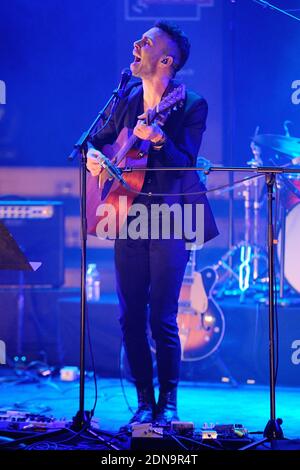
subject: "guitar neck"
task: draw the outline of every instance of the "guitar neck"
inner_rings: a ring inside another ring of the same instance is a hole
[[[122,148],[118,151],[112,161],[115,164],[119,164],[126,156],[128,152],[134,145],[138,139],[133,133]]]
[[[113,163],[118,164],[121,162],[131,148],[134,146],[138,139],[138,137],[133,134],[132,134],[126,143],[119,151],[115,156],[113,160]],[[150,110],[147,121],[148,121],[148,124],[151,124],[154,120],[157,114],[156,109],[156,108]]]
[[[149,110],[147,114],[146,121],[147,125],[151,125],[154,121],[157,116],[159,115],[164,124],[164,122],[171,110],[178,102],[180,106],[183,104],[183,100],[185,96],[185,86],[181,85],[176,88],[170,93],[155,107]],[[112,160],[113,163],[118,165],[126,156],[129,150],[134,146],[138,139],[133,133],[126,143],[119,151]]]

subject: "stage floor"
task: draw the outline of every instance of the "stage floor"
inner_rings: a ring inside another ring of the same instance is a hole
[[[179,413],[181,420],[194,422],[195,426],[199,431],[204,423],[233,424],[241,424],[251,433],[263,431],[268,420],[270,411],[269,398],[269,390],[268,386],[246,385],[238,385],[234,387],[228,384],[196,382],[181,382],[179,389]],[[35,372],[29,377],[16,377],[12,370],[2,368],[0,372],[0,405],[1,411],[14,410],[54,417],[58,420],[64,418],[70,421],[79,409],[79,381],[69,382],[61,381],[59,377],[53,378],[39,378]],[[135,408],[135,391],[133,385],[127,381],[122,382],[116,378],[104,378],[98,377],[98,400],[95,413],[95,417],[99,420],[99,428],[108,431],[117,432],[121,426],[129,420],[131,416],[129,406]],[[300,438],[300,389],[295,387],[276,387],[276,417],[282,418],[283,422],[282,429],[286,438],[296,439]],[[85,383],[85,409],[90,410],[93,406],[95,398],[95,392],[93,378],[87,377]]]

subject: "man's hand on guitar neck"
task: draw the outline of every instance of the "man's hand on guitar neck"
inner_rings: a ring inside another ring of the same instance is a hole
[[[158,143],[162,143],[165,139],[165,135],[163,131],[156,121],[149,125],[144,121],[142,119],[146,117],[146,112],[142,115],[138,116],[139,119],[133,131],[134,135],[143,140],[147,140],[151,141],[154,145]]]
[[[96,176],[100,175],[101,167],[98,161],[97,162],[97,157],[102,156],[101,152],[92,147],[89,149],[87,153],[87,163],[86,165],[92,176]]]

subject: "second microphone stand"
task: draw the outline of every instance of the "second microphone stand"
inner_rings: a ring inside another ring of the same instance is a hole
[[[261,174],[265,174],[265,180],[267,188],[268,208],[267,220],[268,220],[267,246],[268,260],[268,313],[269,335],[269,383],[270,405],[270,416],[263,433],[264,438],[240,449],[245,450],[255,447],[270,440],[272,448],[276,446],[275,441],[283,438],[283,432],[281,428],[282,420],[276,417],[276,401],[275,397],[276,379],[275,356],[274,331],[275,325],[275,290],[274,245],[275,243],[274,234],[273,213],[274,187],[276,179],[276,174],[289,173],[300,173],[300,169],[291,169],[279,167],[256,167],[252,168],[246,167],[212,167],[208,169],[202,168],[185,168],[177,167],[175,168],[147,168],[147,171],[203,171],[207,174],[211,172],[241,172]],[[124,168],[122,172],[141,171],[141,169],[135,168]]]

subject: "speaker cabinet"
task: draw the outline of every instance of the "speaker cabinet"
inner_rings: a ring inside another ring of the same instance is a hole
[[[0,201],[0,219],[11,234],[29,261],[40,262],[42,263],[39,269],[34,272],[21,272],[5,270],[0,272],[0,285],[46,285],[56,287],[61,286],[64,282],[64,222],[63,203],[58,201],[28,201],[12,200],[10,201]]]
[[[221,302],[226,322],[226,330],[220,350],[220,356],[238,382],[244,383],[248,379],[253,379],[258,383],[269,384],[269,315],[267,306],[252,302],[244,305],[240,304],[237,308],[237,300]],[[273,335],[278,339],[277,349],[275,349],[275,362],[278,358],[277,385],[300,386],[300,359],[298,361],[300,340],[300,327],[299,304],[286,306],[278,306],[277,310],[278,320],[278,334]]]
[[[59,311],[58,306],[60,298],[72,297],[78,289],[66,289],[62,288],[58,289],[43,287],[29,287],[23,290],[18,288],[6,288],[2,286],[0,289],[0,339],[4,341],[6,345],[6,352],[8,363],[16,356],[26,356],[28,363],[32,361],[42,360],[46,362],[50,365],[63,365],[59,327]],[[73,335],[71,339],[73,341],[74,349],[76,349],[75,340]]]
[[[120,372],[119,363],[121,348],[121,332],[118,319],[119,315],[119,309],[116,297],[108,295],[101,295],[100,301],[92,302],[87,302],[87,315],[89,320],[91,340],[93,351],[96,371],[104,376],[119,376]],[[80,338],[80,297],[74,297],[72,298],[62,298],[59,303],[59,325],[61,344],[62,357],[64,365],[75,366],[79,366],[80,348],[79,350]],[[93,366],[89,352],[88,341],[86,341],[86,369],[91,371]]]

